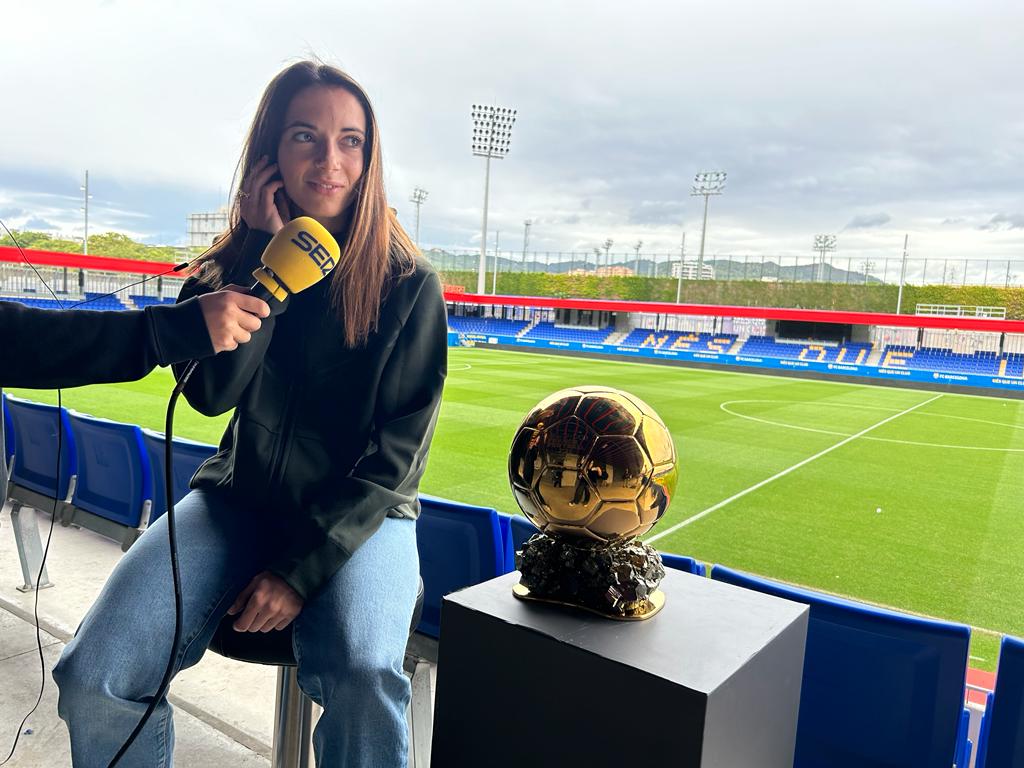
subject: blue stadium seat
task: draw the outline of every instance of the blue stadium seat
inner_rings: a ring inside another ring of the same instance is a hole
[[[513,537],[511,527],[512,521],[515,516],[499,512],[497,513],[502,540],[502,544],[505,555],[505,572],[510,572],[514,569],[514,558]]]
[[[141,429],[137,426],[94,417],[71,411],[69,416],[77,453],[78,479],[72,499],[73,511],[68,521],[121,541],[123,550],[127,550],[149,523],[153,497],[153,483],[149,458],[143,442]]]
[[[956,747],[956,752],[954,760],[954,768],[969,768],[972,750],[972,743],[968,737],[970,722],[970,712],[965,707],[962,711],[957,734]]]
[[[704,564],[697,561],[691,557],[662,552],[660,553],[663,565],[670,568],[700,576],[706,576],[706,568]]]
[[[511,517],[512,553],[519,551],[530,537],[539,532],[539,530],[529,519],[522,515],[515,515]]]
[[[189,483],[201,464],[217,452],[216,446],[175,437],[172,441],[172,453],[174,477],[172,484],[173,500],[176,505],[189,491]],[[150,517],[150,524],[166,512],[165,451],[165,434],[147,429],[142,429],[143,440],[152,471],[153,483],[153,505]]]
[[[424,582],[425,595],[423,613],[417,631],[435,639],[439,636],[441,603],[443,596],[453,591],[497,577],[507,572],[507,542],[503,539],[498,513],[493,509],[462,504],[422,494],[419,498],[421,513],[417,522],[417,540],[420,562],[420,572]]]
[[[16,489],[21,488],[39,495],[35,500],[23,495],[26,504],[39,508],[40,497],[47,500],[56,499],[63,503],[70,502],[78,469],[74,438],[66,409],[60,409],[59,420],[61,425],[59,471],[57,476],[58,407],[7,396],[7,402],[18,451],[11,471],[12,495],[19,496]],[[45,511],[52,511],[51,505]]]
[[[976,768],[1024,768],[1024,640],[1007,636],[1002,639],[994,693],[989,693],[978,741]]]
[[[2,393],[2,405],[4,425],[4,461],[9,471],[12,464],[12,460],[16,452],[16,442],[14,429],[7,401],[7,395]]]
[[[712,570],[712,579],[809,605],[810,611],[796,744],[795,768],[916,768],[920,766],[950,766],[965,749],[960,740],[970,627],[906,615],[775,582],[715,565]]]

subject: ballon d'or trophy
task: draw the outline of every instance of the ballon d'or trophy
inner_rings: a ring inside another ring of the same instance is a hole
[[[640,620],[652,617],[664,606],[665,594],[656,588],[666,573],[656,550],[636,538],[650,530],[665,513],[675,489],[677,477],[675,448],[669,431],[653,409],[634,395],[606,387],[585,386],[561,390],[544,399],[529,413],[515,434],[509,457],[510,483],[519,507],[539,529],[516,554],[516,567],[522,578],[512,591],[518,598],[580,607],[613,619]]]

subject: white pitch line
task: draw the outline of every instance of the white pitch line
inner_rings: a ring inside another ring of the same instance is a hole
[[[940,398],[944,395],[940,394],[886,418],[847,438],[823,450],[732,496],[690,517],[651,537],[644,540],[648,544],[670,534],[743,497],[841,447],[894,420],[934,401]]]
[[[736,400],[723,402],[719,406],[720,410],[735,417],[766,425],[795,430],[844,437],[849,436],[843,432],[808,427],[760,418],[731,410],[727,406],[745,403],[773,403],[789,405],[800,405],[805,403],[794,401],[770,400],[762,399],[758,400]],[[945,449],[1016,453],[1024,453],[1024,448],[1002,448],[991,446],[978,446],[947,444],[873,437],[866,437],[865,440],[884,442],[902,445],[907,445]],[[1015,429],[1024,429],[1024,427],[1010,424],[937,413],[925,413],[918,415],[936,418],[951,418],[972,421]],[[832,406],[886,411],[890,412],[898,409],[870,406],[823,402],[814,402],[813,406]]]

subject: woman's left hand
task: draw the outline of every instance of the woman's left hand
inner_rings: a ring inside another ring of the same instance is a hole
[[[304,602],[300,595],[278,576],[267,570],[256,575],[239,595],[227,612],[230,616],[242,612],[241,616],[234,622],[233,627],[236,631],[249,632],[267,632],[277,629],[283,629],[300,613]]]

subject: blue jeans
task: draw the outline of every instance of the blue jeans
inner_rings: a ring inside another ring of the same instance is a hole
[[[419,569],[414,520],[387,518],[379,529],[304,607],[294,622],[293,644],[300,688],[325,709],[312,737],[317,768],[398,768],[407,764],[408,741],[405,712],[412,691],[401,667],[417,592]],[[122,557],[52,672],[59,689],[58,712],[69,728],[73,765],[87,768],[107,765],[138,723],[159,686],[171,653],[175,616],[166,515],[158,519]],[[223,615],[254,575],[264,570],[281,538],[283,524],[239,508],[225,494],[194,490],[175,507],[176,536],[183,597],[183,622],[175,672],[195,665],[202,657]],[[125,768],[171,766],[174,738],[172,707],[164,697],[118,766]]]

